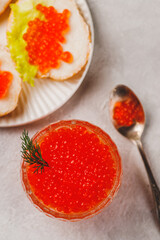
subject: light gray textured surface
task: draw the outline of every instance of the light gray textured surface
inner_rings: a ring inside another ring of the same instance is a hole
[[[95,26],[95,50],[91,67],[84,82],[76,94],[62,108],[45,119],[30,125],[24,126],[28,129],[31,137],[37,130],[52,122],[63,119],[80,119],[89,121],[99,126],[108,132],[117,145],[122,158],[123,166],[123,179],[121,187],[114,201],[100,214],[88,220],[75,223],[67,223],[59,221],[55,219],[50,219],[36,209],[32,205],[26,197],[21,185],[19,173],[20,169],[20,136],[24,127],[3,129],[0,129],[0,192],[1,196],[0,205],[0,240],[95,240],[160,240],[160,234],[158,226],[156,222],[153,201],[146,174],[139,154],[135,146],[118,134],[111,124],[108,112],[108,101],[109,93],[116,84],[122,83],[128,85],[136,92],[143,104],[146,112],[147,123],[143,139],[145,149],[151,164],[152,169],[160,186],[160,129],[159,125],[160,117],[160,81],[160,0],[88,0]]]

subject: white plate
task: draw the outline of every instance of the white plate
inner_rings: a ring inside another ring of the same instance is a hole
[[[47,116],[55,111],[63,105],[76,91],[82,82],[87,72],[90,65],[93,52],[94,42],[94,31],[92,18],[87,4],[85,0],[76,0],[77,3],[86,21],[90,28],[91,36],[91,51],[87,65],[85,67],[74,79],[62,82],[53,81],[48,79],[42,80],[35,80],[35,87],[31,87],[28,83],[23,83],[22,91],[20,97],[17,108],[13,112],[6,116],[0,118],[0,127],[6,127],[17,126],[33,122]],[[9,13],[9,9],[5,14],[0,17],[0,43],[6,45],[6,32],[7,20]]]

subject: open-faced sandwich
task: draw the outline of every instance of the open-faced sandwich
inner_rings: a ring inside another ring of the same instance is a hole
[[[21,89],[21,80],[18,73],[15,69],[14,63],[11,58],[9,52],[4,48],[0,47],[0,116],[3,116],[9,113],[15,109],[17,105],[19,96]]]
[[[0,15],[3,13],[11,1],[12,0],[0,0]]]
[[[12,58],[16,65],[16,68],[24,81],[28,81],[33,86],[35,77],[41,78],[45,78],[49,77],[55,80],[65,80],[71,78],[83,68],[87,62],[90,51],[90,34],[88,26],[84,20],[74,0],[20,0],[16,3],[11,5],[11,14],[9,20],[7,38],[8,36],[8,46],[10,50]]]

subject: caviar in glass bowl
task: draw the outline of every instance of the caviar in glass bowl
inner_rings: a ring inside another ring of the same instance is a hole
[[[30,165],[22,159],[21,173],[23,186],[27,195],[34,205],[50,217],[54,217],[65,220],[75,221],[90,217],[98,213],[111,202],[115,194],[119,189],[122,171],[121,164],[121,160],[116,146],[107,133],[106,133],[98,127],[86,122],[78,120],[71,120],[67,121],[62,121],[49,125],[34,135],[32,139],[34,144],[39,144],[43,159],[47,162],[48,166],[44,167],[44,171],[33,172],[35,171],[34,165]]]

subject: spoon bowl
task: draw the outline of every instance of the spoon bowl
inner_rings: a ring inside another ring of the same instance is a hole
[[[147,173],[152,191],[155,202],[159,224],[160,222],[160,191],[154,177],[149,164],[141,142],[141,136],[142,136],[145,124],[145,116],[144,111],[142,105],[139,100],[135,94],[131,89],[124,85],[117,85],[113,90],[110,96],[109,106],[111,119],[114,126],[117,130],[120,133],[131,141],[137,146],[140,153]]]
[[[137,140],[140,140],[144,129],[145,123],[145,114],[142,105],[139,100],[131,89],[124,85],[117,85],[113,90],[110,96],[110,114],[112,122],[115,127],[119,132],[120,133],[129,139],[134,142]],[[138,108],[142,115],[141,120],[140,122],[135,119],[133,119],[133,123],[131,125],[127,126],[119,124],[117,122],[114,118],[114,108],[117,102],[123,102],[128,100],[128,99],[136,103],[136,108]]]

